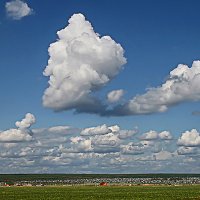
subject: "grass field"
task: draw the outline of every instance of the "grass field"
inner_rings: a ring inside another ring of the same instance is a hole
[[[200,185],[196,185],[192,186],[109,186],[105,187],[85,186],[79,186],[47,187],[0,187],[0,199],[3,200],[54,200],[99,200],[144,200],[148,199],[157,200],[176,200],[181,199],[190,200],[188,199],[200,200]]]

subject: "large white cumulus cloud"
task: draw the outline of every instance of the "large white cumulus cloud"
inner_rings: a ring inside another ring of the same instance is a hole
[[[200,101],[200,61],[194,61],[191,68],[186,65],[180,64],[175,69],[171,71],[169,77],[165,83],[158,87],[149,89],[145,94],[136,96],[124,105],[123,106],[119,106],[113,111],[113,115],[123,115],[146,114],[150,114],[156,112],[162,112],[166,111],[169,107],[182,102],[187,101]]]
[[[93,96],[93,92],[98,90],[104,86],[118,74],[122,67],[126,62],[124,55],[124,51],[120,44],[118,44],[109,36],[100,37],[99,34],[95,33],[91,24],[85,18],[82,14],[74,14],[69,20],[68,26],[57,32],[58,40],[50,45],[49,50],[49,59],[48,64],[44,72],[44,76],[49,76],[49,86],[45,91],[43,97],[43,105],[54,110],[75,109],[80,112],[83,110],[85,112],[98,112],[97,110],[103,107],[102,103]]]
[[[68,26],[57,32],[58,40],[50,45],[49,50],[49,59],[47,67],[44,71],[44,75],[49,77],[49,86],[45,91],[43,97],[43,105],[56,111],[73,109],[77,112],[95,113],[104,116],[119,116],[128,115],[149,114],[159,112],[164,112],[170,107],[186,101],[200,101],[200,61],[194,61],[191,68],[186,65],[179,64],[175,69],[171,71],[166,81],[161,85],[157,87],[151,88],[144,94],[135,96],[131,99],[126,101],[119,101],[124,94],[124,89],[110,91],[107,95],[107,99],[101,100],[98,98],[95,92],[102,88],[118,74],[126,62],[124,55],[124,51],[120,44],[117,44],[111,37],[107,36],[100,37],[99,34],[95,33],[91,24],[85,18],[82,14],[74,14],[69,20]]]

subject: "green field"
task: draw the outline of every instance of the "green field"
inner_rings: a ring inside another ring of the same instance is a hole
[[[0,187],[0,199],[3,200],[54,200],[87,200],[91,199],[104,200],[144,200],[148,199],[157,200],[176,200],[181,199],[190,200],[188,199],[200,200],[200,185],[196,185],[192,186],[108,186],[104,187],[86,186],[79,186],[47,187]]]

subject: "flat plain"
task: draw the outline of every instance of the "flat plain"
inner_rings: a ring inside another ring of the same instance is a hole
[[[0,187],[0,199],[3,200],[146,200],[150,199],[155,200],[176,200],[181,199],[190,200],[188,199],[200,200],[200,185],[169,186],[165,186],[159,185],[161,186],[59,186],[27,187],[19,187],[15,186],[9,187]]]

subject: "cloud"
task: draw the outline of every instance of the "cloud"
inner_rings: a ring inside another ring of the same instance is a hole
[[[178,140],[177,144],[181,146],[187,146],[189,147],[200,146],[200,133],[195,129],[190,130],[192,131],[187,131],[183,133],[182,134],[180,138]]]
[[[159,152],[154,154],[154,159],[157,160],[168,160],[173,158],[174,156],[174,154],[168,151],[161,151]]]
[[[19,20],[26,16],[31,15],[33,12],[33,10],[27,5],[28,4],[20,0],[14,0],[9,2],[6,2],[5,6],[7,15],[7,16],[13,19],[14,20]]]
[[[107,94],[107,98],[108,102],[112,103],[116,103],[117,102],[121,99],[124,94],[124,90],[120,89],[118,90],[114,90],[110,92]]]
[[[69,24],[63,29],[57,32],[58,40],[50,45],[48,50],[49,54],[48,64],[43,72],[44,76],[49,77],[49,86],[45,91],[43,95],[43,105],[56,111],[73,110],[77,113],[94,113],[103,116],[123,116],[130,115],[149,114],[166,111],[171,107],[186,101],[200,101],[200,61],[194,61],[191,67],[183,64],[180,64],[170,72],[165,82],[157,87],[148,88],[144,94],[139,94],[130,99],[125,102],[119,102],[124,94],[124,89],[110,91],[107,95],[107,99],[99,99],[97,92],[109,83],[121,70],[126,62],[124,55],[124,51],[120,44],[116,43],[110,36],[101,36],[95,32],[90,22],[86,20],[82,14],[75,14],[68,20]]]
[[[71,144],[69,148],[66,148],[61,145],[60,148],[61,148],[63,152],[68,153],[74,153],[91,152],[93,149],[91,139],[82,137],[80,136],[74,136],[76,137],[71,137],[70,139],[71,143],[70,141]]]
[[[132,154],[134,155],[143,154],[146,147],[144,145],[140,144],[136,144],[132,142],[131,142],[126,145],[121,145],[121,150],[122,154]]]
[[[142,140],[153,140],[158,139],[158,133],[156,131],[150,130],[150,131],[143,134],[140,138]]]
[[[13,143],[18,142],[31,141],[32,139],[32,134],[30,130],[27,128],[30,128],[31,125],[35,123],[35,117],[31,113],[27,113],[22,121],[18,121],[15,123],[17,127],[17,129],[11,129],[1,132],[0,133],[0,142],[4,142]]]
[[[125,139],[130,138],[138,133],[138,129],[137,128],[133,130],[120,130],[118,133],[118,137],[121,139]]]
[[[179,64],[175,69],[171,71],[167,80],[167,81],[160,86],[155,88],[150,88],[145,94],[136,96],[130,100],[125,104],[121,106],[117,106],[113,111],[111,111],[110,115],[128,115],[145,114],[149,114],[157,112],[164,112],[170,107],[177,104],[187,101],[200,101],[200,61],[194,61],[191,68],[186,65]]]
[[[92,143],[97,146],[103,146],[101,147],[110,146],[115,146],[119,145],[120,141],[116,134],[112,133],[109,133],[105,135],[97,135],[92,138]]]
[[[109,126],[109,129],[114,133],[119,132],[120,131],[120,127],[117,125],[112,125],[114,126]]]
[[[19,142],[30,141],[32,138],[32,136],[31,136],[29,131],[25,130],[13,129],[9,129],[9,130],[1,132],[0,135],[0,142]]]
[[[136,128],[132,130],[121,130],[119,126],[118,125],[108,126],[105,124],[102,125],[94,127],[87,128],[82,130],[80,133],[81,136],[88,136],[103,135],[107,135],[108,133],[112,133],[116,135],[119,139],[125,139],[130,138],[136,134],[138,133],[138,128]]]
[[[15,123],[16,127],[20,128],[21,129],[25,128],[29,128],[30,126],[36,122],[36,120],[33,114],[29,113],[28,112],[25,116],[25,117],[22,121],[18,121]]]
[[[58,40],[50,45],[48,50],[49,54],[48,64],[43,72],[44,76],[49,77],[49,86],[45,91],[43,95],[43,105],[56,111],[69,110],[73,110],[77,113],[85,112],[86,113],[94,113],[103,116],[119,116],[130,115],[149,114],[166,111],[171,107],[186,101],[200,101],[200,61],[194,61],[191,67],[181,64],[171,71],[166,81],[161,85],[157,87],[148,88],[144,94],[134,96],[133,98],[124,102],[119,102],[124,94],[124,89],[110,91],[107,95],[107,100],[98,98],[97,92],[109,83],[121,70],[126,62],[124,55],[124,51],[120,44],[116,43],[110,36],[101,36],[95,32],[90,22],[86,20],[82,14],[75,14],[68,20],[69,24],[63,29],[57,32]]]
[[[70,127],[65,125],[55,126],[47,128],[37,128],[33,129],[29,126],[23,124],[34,123],[31,119],[30,115],[26,115],[20,122],[20,128],[12,129],[0,132],[0,161],[2,164],[0,170],[5,173],[11,173],[15,170],[15,173],[40,173],[44,172],[53,173],[107,173],[122,173],[122,171],[128,173],[138,172],[142,173],[159,172],[178,172],[180,169],[185,172],[190,171],[195,172],[199,172],[199,166],[196,165],[199,163],[199,146],[190,147],[184,146],[180,146],[177,148],[176,144],[177,140],[171,140],[172,136],[168,131],[156,132],[156,134],[152,134],[153,131],[149,131],[143,134],[147,140],[143,140],[135,136],[138,131],[137,127],[132,130],[121,129],[119,125],[114,125],[110,126],[105,124],[94,127],[90,127],[83,129]],[[83,130],[87,130],[85,135],[81,135]],[[151,133],[147,137],[146,133]],[[107,133],[101,130],[109,131]],[[178,140],[183,137],[181,135]],[[151,135],[157,135],[157,137],[153,136]],[[156,139],[149,139],[151,138],[158,138]],[[25,121],[27,123],[21,123]]]
[[[182,146],[177,149],[177,153],[180,155],[192,155],[199,154],[200,152],[200,148],[196,147],[192,147]]]
[[[155,131],[151,130],[141,135],[140,138],[142,140],[158,140],[156,139],[165,140],[171,140],[173,138],[170,132],[168,131],[156,132],[158,131]]]
[[[104,135],[109,133],[113,131],[108,127],[107,128],[106,124],[104,124],[100,126],[87,128],[82,130],[80,134],[80,135],[84,136],[99,135]]]
[[[94,93],[110,82],[119,72],[122,68],[122,67],[126,62],[124,55],[124,51],[120,44],[116,43],[110,36],[106,36],[100,37],[98,33],[95,33],[91,24],[85,18],[82,14],[74,14],[69,20],[69,24],[63,29],[57,32],[58,40],[50,45],[49,50],[48,48],[50,58],[49,59],[48,64],[43,74],[49,77],[49,86],[45,91],[43,97],[43,105],[57,111],[74,109],[78,112],[100,112],[106,108],[101,101],[95,97]]]
[[[169,140],[173,139],[173,138],[170,132],[168,131],[163,131],[161,132],[160,132],[158,136],[159,136],[160,139],[165,140]]]

